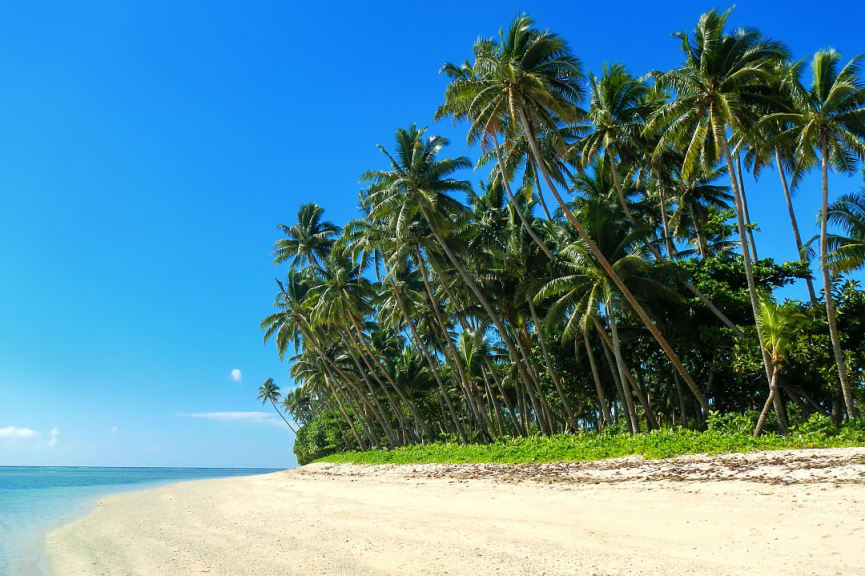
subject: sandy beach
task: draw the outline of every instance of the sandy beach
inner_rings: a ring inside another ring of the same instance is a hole
[[[715,457],[694,456],[658,461],[630,458],[597,462],[510,466],[490,465],[355,466],[318,464],[268,475],[190,482],[108,497],[89,515],[48,534],[45,545],[56,576],[109,575],[463,575],[625,575],[856,574],[865,566],[865,448],[776,452]]]

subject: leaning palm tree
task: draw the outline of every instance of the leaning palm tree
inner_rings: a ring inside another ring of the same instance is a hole
[[[582,114],[577,104],[584,94],[582,64],[570,51],[565,41],[553,32],[535,30],[533,20],[523,14],[513,21],[506,34],[500,30],[500,40],[482,39],[475,44],[473,74],[455,78],[446,89],[444,111],[460,119],[467,118],[470,122],[469,141],[482,137],[490,126],[507,126],[510,136],[519,131],[526,140],[537,166],[548,188],[559,204],[565,215],[629,304],[668,356],[703,408],[708,411],[709,406],[699,387],[655,324],[586,232],[561,196],[547,169],[547,164],[538,144],[538,135],[542,135],[565,155],[564,140],[559,137],[561,124],[577,121]]]
[[[322,220],[323,209],[315,203],[310,203],[300,206],[297,215],[297,223],[291,226],[279,225],[278,228],[287,236],[274,243],[274,265],[290,260],[291,266],[307,264],[320,268],[320,261],[326,257],[333,242],[333,238],[339,233],[339,228],[330,222]]]
[[[685,60],[682,66],[666,73],[655,72],[651,74],[660,89],[674,91],[675,98],[657,109],[646,126],[646,133],[660,133],[655,154],[663,154],[669,147],[681,144],[686,147],[682,168],[682,178],[686,180],[699,169],[708,174],[719,157],[725,161],[733,190],[738,230],[752,310],[755,322],[759,312],[759,304],[746,230],[742,195],[728,140],[728,128],[743,134],[758,121],[760,110],[773,97],[768,87],[775,62],[787,58],[786,48],[780,43],[765,39],[755,30],[739,29],[730,35],[724,31],[731,10],[721,13],[711,10],[700,17],[692,38],[685,32],[677,33]],[[761,346],[767,384],[771,379],[771,361]]]
[[[816,52],[812,62],[813,78],[811,88],[806,91],[800,84],[792,79],[787,85],[792,94],[795,112],[773,114],[768,118],[793,125],[789,130],[796,135],[796,157],[804,160],[819,156],[822,179],[822,196],[820,218],[820,255],[827,317],[834,355],[848,418],[855,418],[852,392],[848,378],[846,364],[838,333],[836,315],[832,292],[832,272],[828,256],[829,250],[828,220],[829,190],[828,178],[829,164],[838,172],[851,172],[857,162],[865,159],[865,87],[860,76],[860,57],[854,58],[839,71],[840,56],[834,49]]]
[[[277,405],[281,398],[280,390],[279,386],[275,384],[272,378],[268,378],[258,389],[258,398],[263,404],[270,402],[274,409],[293,433],[297,434],[297,431],[285,417],[283,413],[279,409]]]
[[[762,345],[771,359],[772,365],[772,376],[769,395],[755,427],[754,436],[759,436],[767,415],[770,404],[774,405],[776,413],[781,415],[779,422],[779,428],[786,428],[787,424],[782,401],[777,386],[777,381],[779,374],[782,370],[787,347],[793,338],[796,326],[804,317],[792,302],[788,302],[783,305],[779,305],[770,297],[763,295],[760,299],[760,305],[757,322],[761,329],[762,339]]]

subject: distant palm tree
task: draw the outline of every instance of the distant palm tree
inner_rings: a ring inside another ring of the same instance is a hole
[[[290,260],[291,265],[303,264],[312,265],[320,269],[320,260],[326,257],[333,242],[333,238],[339,233],[339,227],[327,221],[322,221],[323,209],[315,203],[310,203],[300,206],[297,215],[297,223],[291,226],[279,225],[278,228],[287,236],[274,243],[274,265]]]
[[[865,189],[857,194],[843,195],[828,207],[828,217],[829,221],[842,229],[843,234],[829,234],[827,239],[828,251],[825,258],[826,264],[833,274],[843,274],[865,268]]]
[[[794,77],[785,86],[790,90],[795,108],[795,112],[774,114],[768,118],[791,124],[790,132],[796,134],[796,156],[806,166],[812,157],[819,157],[822,177],[822,196],[820,218],[820,254],[827,316],[834,355],[848,418],[855,418],[852,391],[848,379],[846,364],[838,332],[835,308],[832,296],[832,282],[829,258],[829,236],[827,231],[829,196],[828,172],[830,162],[836,171],[852,171],[857,161],[865,160],[865,88],[860,77],[860,57],[854,58],[839,71],[840,56],[834,49],[816,52],[812,61],[813,78],[811,88],[806,91]]]
[[[280,387],[275,384],[272,378],[268,378],[258,389],[258,398],[263,404],[270,402],[274,409],[293,433],[297,434],[297,431],[285,417],[276,404],[281,400]]]

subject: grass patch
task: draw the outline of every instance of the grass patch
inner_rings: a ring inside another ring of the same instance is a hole
[[[861,422],[839,428],[827,427],[823,421],[808,421],[788,435],[782,436],[772,433],[755,438],[741,430],[724,429],[736,423],[723,422],[703,432],[680,428],[659,430],[633,436],[620,433],[584,433],[498,439],[490,443],[480,444],[463,444],[455,442],[440,442],[400,447],[392,450],[381,449],[333,454],[316,461],[336,463],[377,464],[465,463],[518,463],[568,461],[588,461],[635,455],[656,459],[696,453],[718,454],[723,453],[740,453],[768,450],[865,446],[865,427]]]

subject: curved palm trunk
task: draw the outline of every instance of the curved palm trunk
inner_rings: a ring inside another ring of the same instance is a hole
[[[535,332],[538,336],[544,358],[547,365],[547,370],[553,382],[565,412],[569,426],[575,431],[577,430],[577,425],[573,410],[565,394],[564,388],[560,379],[553,365],[552,360],[549,354],[545,338],[543,334],[543,327],[538,318],[536,310],[531,297],[527,297],[527,301],[535,328]]]
[[[404,319],[409,328],[416,345],[421,351],[437,384],[449,414],[463,442],[467,443],[468,439],[462,426],[457,416],[452,403],[447,394],[447,390],[438,373],[437,364],[433,362],[428,350],[424,344],[411,317],[401,294],[392,280],[388,279]]]
[[[726,137],[720,137],[716,139],[720,144],[726,161],[733,191],[736,210],[737,224],[745,270],[746,279],[751,303],[753,317],[755,321],[759,344],[763,342],[761,329],[756,319],[759,315],[759,306],[751,260],[751,255],[748,243],[744,218],[744,213],[737,175]],[[767,383],[771,388],[771,362],[765,349],[760,345]],[[779,425],[779,430],[783,435],[787,432],[786,421],[782,405],[779,411],[780,398],[775,404]]]
[[[658,192],[660,206],[660,210],[665,247],[666,247],[668,258],[675,259],[676,255],[674,249],[668,223],[667,212],[667,208],[664,190],[659,171],[655,170]]]
[[[500,382],[500,380],[496,378],[496,373],[491,364],[488,357],[483,359],[485,367],[489,373],[491,378],[495,384],[511,417],[511,421],[515,432],[519,435],[526,435],[525,431],[522,427],[519,421],[518,415]]]
[[[624,283],[620,276],[615,272],[604,255],[589,236],[558,193],[543,165],[539,161],[541,172],[548,187],[560,205],[566,216],[608,275],[613,281],[623,296],[667,355],[690,389],[701,406],[708,412],[709,406],[703,394],[679,358],[651,319]],[[540,154],[528,121],[521,107],[518,112],[532,152],[536,159],[540,158]]]
[[[379,421],[391,445],[395,447],[399,444],[399,440],[387,416],[387,412],[382,405],[367,375],[367,371],[363,368],[357,356],[355,345],[348,341],[345,335],[341,334],[343,345],[354,363],[362,380],[366,386],[373,405],[376,409],[374,413]]]
[[[510,340],[501,319],[477,285],[456,257],[437,229],[427,208],[424,204],[420,202],[420,209],[437,242],[464,282],[475,296],[497,329],[508,350],[510,358],[516,365],[519,374],[523,382],[528,382],[528,376],[525,369],[519,361],[519,354]]]
[[[791,194],[781,160],[779,151],[775,149],[775,158],[784,193],[796,245],[797,249],[797,255],[801,258],[803,246],[795,213],[791,198]],[[810,297],[811,303],[817,303],[816,293],[811,278],[805,278]]]
[[[495,131],[491,131],[493,136],[500,176],[510,202],[521,221],[523,226],[534,242],[538,245],[548,258],[549,260],[553,260],[553,255],[549,248],[545,245],[537,235],[531,226],[522,210],[516,201],[516,199],[511,190],[510,184],[504,169],[504,165],[497,137]]]
[[[602,416],[602,424],[601,429],[612,422],[609,409],[606,400],[603,388],[589,338],[588,333],[588,327],[582,331],[585,348],[591,369]],[[575,351],[577,346],[575,338]]]
[[[515,334],[515,339],[522,354],[526,366],[526,370],[529,375],[532,386],[532,394],[537,397],[538,405],[540,409],[537,415],[538,422],[542,429],[546,428],[547,433],[551,435],[555,433],[553,413],[545,397],[539,378],[532,361],[530,347],[530,338],[524,324],[520,321],[519,325],[522,335]]]
[[[408,406],[412,413],[415,422],[415,426],[418,431],[418,435],[422,437],[429,437],[429,432],[420,414],[416,403],[411,401],[389,372],[381,363],[373,352],[370,345],[366,339],[364,334],[360,327],[358,320],[353,313],[350,313],[351,320],[358,334],[358,337],[367,353],[394,389],[401,400]]]
[[[482,365],[480,370],[487,394],[493,406],[494,412],[496,416],[495,421],[497,430],[500,436],[504,436],[505,434],[503,423],[504,415],[500,405],[491,385],[483,366]]]
[[[832,282],[826,259],[828,248],[827,221],[828,217],[828,157],[827,144],[824,138],[821,144],[822,195],[820,226],[820,244],[821,268],[824,284],[824,296],[826,304],[827,317],[834,356],[838,372],[847,415],[850,420],[855,419],[855,413],[851,388],[848,380],[845,360],[837,327],[836,313],[832,293]]]
[[[766,401],[762,409],[757,422],[753,435],[755,438],[760,435],[770,408],[774,402],[777,395],[776,379],[778,370],[776,368],[773,372],[771,389]]]
[[[382,391],[389,406],[396,417],[398,422],[403,442],[407,444],[410,434],[410,432],[406,424],[400,407],[378,375],[364,354],[363,350],[355,336],[350,329],[346,326],[345,331],[349,338],[347,340],[353,347],[355,353],[367,368],[368,372],[375,380],[379,387]],[[370,392],[374,395],[372,387],[366,376],[358,363],[358,368],[361,372],[364,379],[370,387]],[[374,399],[377,403],[378,399],[374,396]],[[382,414],[386,413],[382,408]]]
[[[446,345],[451,354],[452,359],[457,368],[468,406],[470,411],[478,422],[484,434],[489,435],[489,431],[482,411],[478,405],[471,384],[461,359],[447,332],[447,328],[439,310],[438,301],[433,292],[419,248],[417,248],[415,254],[427,294],[430,300],[434,315],[441,331]]]
[[[363,451],[366,449],[365,445],[356,429],[353,422],[345,408],[334,385],[330,382],[330,378],[326,374],[324,379],[326,384],[331,390],[331,396],[335,401],[340,412],[347,423],[358,445],[359,449]]]
[[[305,329],[301,328],[301,332],[304,338],[304,342],[312,344],[313,348],[323,363],[326,370],[333,369],[340,377],[346,385],[350,387],[355,395],[365,407],[369,409],[378,420],[382,420],[381,416],[377,414],[374,408],[367,398],[365,398],[361,391],[351,378],[350,378],[334,363],[325,355],[314,339],[310,339],[309,335]],[[373,446],[379,446],[378,440],[372,432],[371,427],[367,419],[368,417],[363,409],[360,413],[370,441]]]

